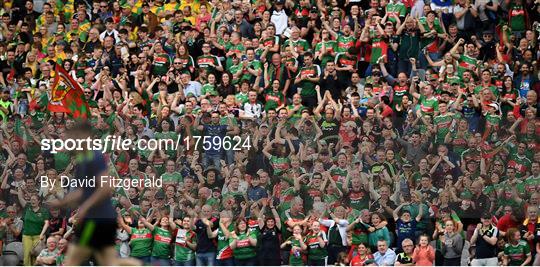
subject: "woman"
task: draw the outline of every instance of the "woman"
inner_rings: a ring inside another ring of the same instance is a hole
[[[22,240],[23,246],[23,261],[25,266],[34,265],[35,259],[31,254],[33,247],[41,240],[45,240],[45,234],[49,226],[49,218],[50,216],[48,211],[40,205],[40,200],[38,196],[34,194],[31,195],[29,204],[24,198],[23,192],[21,187],[17,188],[19,202],[24,209],[23,214],[23,236]]]
[[[511,76],[504,76],[502,84],[502,91],[500,95],[501,105],[501,111],[502,111],[504,115],[513,110],[513,106],[515,106],[518,95],[518,91],[514,88],[514,84],[513,79]]]
[[[231,234],[234,230],[234,227],[232,223],[232,212],[224,210],[219,213],[219,227],[208,235],[209,238],[217,238],[217,248],[216,259],[219,266],[233,266],[236,264],[234,262],[233,251],[230,245]]]
[[[532,258],[531,251],[529,245],[525,240],[521,240],[521,235],[518,229],[514,228],[510,228],[506,234],[508,239],[508,243],[504,245],[503,266],[527,266],[531,262]]]
[[[259,262],[260,266],[267,265],[273,266],[277,266],[281,264],[280,253],[280,243],[281,221],[278,213],[276,209],[273,204],[273,199],[267,199],[266,201],[262,201],[263,206],[259,214],[260,241],[260,245],[258,255]],[[266,212],[268,206],[272,212],[272,216],[265,217],[264,215]]]
[[[231,233],[232,243],[231,241],[230,246],[233,250],[233,254],[235,259],[235,264],[239,266],[253,266],[257,263],[256,259],[257,255],[256,249],[257,243],[257,239],[254,233],[248,232],[247,221],[243,218],[237,222],[235,231]]]
[[[221,77],[221,83],[218,85],[217,90],[220,96],[224,98],[225,98],[230,95],[235,95],[236,91],[235,87],[231,83],[233,78],[231,73],[227,72],[224,72]]]
[[[463,248],[464,242],[463,238],[460,234],[455,231],[456,227],[456,223],[451,219],[447,219],[445,222],[445,227],[443,235],[439,237],[441,244],[441,251],[444,258],[443,266],[461,266],[461,256]]]
[[[373,256],[365,243],[360,243],[357,247],[357,252],[356,256],[353,257],[350,263],[350,266],[364,266],[367,260],[373,259]]]
[[[303,230],[301,225],[296,224],[292,230],[293,235],[289,237],[286,241],[281,244],[280,248],[290,247],[289,260],[289,265],[294,266],[301,266],[305,265],[304,258],[302,252],[307,250],[307,246],[303,239],[302,234]]]
[[[155,134],[155,139],[160,140],[166,140],[174,142],[176,142],[178,135],[174,130],[174,125],[168,118],[164,118],[161,122],[159,129]],[[168,158],[173,158],[176,156],[176,152],[177,151],[173,150],[173,147],[167,146],[166,154],[170,157]]]
[[[390,235],[390,234],[386,226],[380,227],[381,224],[386,224],[386,218],[381,214],[377,212],[373,212],[371,218],[371,224],[374,225],[367,230],[370,232],[368,236],[369,241],[369,245],[372,250],[375,251],[377,250],[377,242],[382,239],[386,241],[387,244],[391,244]]]
[[[26,60],[23,64],[23,67],[28,68],[30,68],[34,77],[36,76],[38,68],[37,54],[37,50],[35,49],[33,49],[27,53]]]
[[[195,28],[196,26],[197,30],[201,30],[201,24],[206,24],[210,21],[211,17],[211,15],[208,11],[208,9],[206,5],[202,5],[200,6],[199,15],[197,15],[196,19]]]
[[[172,231],[176,229],[176,225],[173,220],[173,216],[171,212],[169,217],[162,217],[156,220],[154,224],[149,223],[145,218],[141,218],[143,224],[152,232],[153,236],[153,241],[151,257],[150,261],[152,265],[163,266],[170,265],[170,246],[172,239]],[[156,209],[153,209],[152,214],[149,216],[150,218],[154,216]]]
[[[216,79],[215,74],[211,73],[208,73],[207,78],[207,83],[202,86],[201,91],[201,97],[206,98],[208,98],[215,93],[217,94],[216,87]]]
[[[180,66],[181,64],[180,71],[182,73],[187,73],[191,75],[193,74],[195,69],[195,65],[193,57],[189,55],[189,51],[186,45],[181,43],[178,47],[176,57],[180,59]],[[178,72],[174,74],[178,75]]]
[[[183,266],[195,266],[195,250],[197,246],[197,238],[196,233],[191,229],[193,228],[192,221],[190,217],[185,217],[181,220],[174,221],[181,227],[177,229],[174,235],[175,236],[175,240],[173,256],[174,265]]]
[[[311,232],[306,236],[305,241],[307,246],[308,254],[307,258],[308,260],[308,265],[313,266],[325,266],[327,255],[326,245],[328,241],[326,235],[320,228],[320,223],[317,221],[313,221],[311,224]]]

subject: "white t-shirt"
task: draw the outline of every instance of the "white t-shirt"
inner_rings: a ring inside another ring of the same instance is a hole
[[[276,35],[281,35],[287,27],[288,25],[288,17],[284,9],[280,11],[274,10],[272,13],[271,18],[271,22],[274,23],[276,30]]]

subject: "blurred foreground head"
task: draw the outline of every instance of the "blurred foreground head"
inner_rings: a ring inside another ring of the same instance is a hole
[[[79,121],[75,123],[74,127],[73,127],[66,132],[66,137],[70,139],[85,139],[92,136],[92,127],[89,121],[84,120],[86,121]]]

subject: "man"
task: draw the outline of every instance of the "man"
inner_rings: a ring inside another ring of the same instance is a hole
[[[472,183],[471,187],[472,197],[471,201],[473,202],[475,206],[475,210],[479,212],[490,210],[491,201],[490,201],[489,197],[485,195],[482,191],[484,188],[482,182],[477,180]]]
[[[397,260],[396,258],[395,266],[414,266],[412,256],[414,248],[414,244],[412,240],[407,238],[403,240],[401,244],[403,251],[397,255]]]
[[[231,120],[232,113],[228,118],[228,123],[224,124],[220,124],[220,115],[219,111],[212,111],[210,119],[210,123],[199,125],[198,126],[199,120],[197,120],[195,125],[198,130],[203,132],[203,136],[208,137],[208,140],[212,140],[213,143],[216,138],[221,143],[228,131],[233,131],[234,126]],[[203,144],[205,151],[203,158],[203,166],[208,167],[211,165],[219,169],[221,164],[220,162],[223,150],[222,145],[217,149],[215,145],[211,145],[207,150],[204,140],[203,139]]]
[[[36,260],[36,265],[44,265],[51,266],[56,265],[56,257],[58,256],[57,243],[56,238],[52,236],[48,238],[47,239],[46,244],[46,248],[43,249],[40,253]]]
[[[299,87],[297,88],[302,98],[303,104],[308,107],[315,107],[317,104],[317,97],[315,87],[319,82],[321,74],[321,70],[319,66],[313,63],[313,54],[310,52],[306,52],[304,55],[304,66],[300,69],[298,74],[295,80],[295,84]]]
[[[142,12],[136,19],[134,23],[137,25],[140,25],[145,24],[148,28],[149,32],[154,32],[155,27],[156,27],[160,24],[156,15],[150,11],[150,7],[148,3],[144,2],[142,5]]]
[[[533,74],[534,72],[532,68],[528,63],[525,63],[520,66],[520,73],[515,76],[514,83],[515,88],[517,88],[519,93],[519,97],[525,99],[529,91],[535,90],[535,86],[536,88],[538,83],[538,77]]]
[[[224,69],[219,58],[214,55],[211,54],[211,47],[209,43],[205,43],[202,45],[202,49],[203,55],[199,56],[196,61],[197,66],[202,70],[203,70],[208,74],[210,73],[217,74],[216,70],[223,73]]]
[[[13,107],[14,109],[13,103],[10,99],[10,94],[8,89],[5,89],[0,96],[0,118],[2,123],[3,123],[7,122],[7,118],[13,113]]]
[[[475,259],[472,259],[471,266],[494,266],[498,265],[497,250],[497,243],[499,232],[497,228],[491,224],[492,217],[489,212],[484,212],[481,219],[481,223],[478,224],[470,240],[471,246],[475,246],[476,253],[475,254]]]
[[[198,218],[195,222],[195,231],[197,239],[196,242],[196,266],[213,266],[216,258],[216,246],[210,237],[208,233],[212,233],[217,227],[217,220],[212,217],[212,207],[208,205],[201,206],[201,211]],[[206,228],[210,228],[210,230]]]
[[[537,246],[540,241],[540,216],[538,216],[538,207],[532,206],[527,207],[527,216],[523,223],[519,228],[521,233],[522,239],[527,241],[531,250],[533,259],[537,262],[539,256],[536,250]],[[533,266],[539,266],[534,264],[533,264]]]
[[[0,214],[0,232],[5,232],[5,237],[4,241],[6,245],[12,242],[18,241],[21,233],[22,233],[23,221],[17,216],[15,206],[7,206],[6,211],[7,217],[3,218]],[[5,201],[4,204],[5,206]]]
[[[389,249],[386,240],[381,240],[377,241],[377,249],[378,251],[373,254],[374,259],[376,264],[379,266],[393,266],[396,260],[396,253],[391,249]]]
[[[116,212],[112,205],[110,196],[113,190],[111,181],[108,175],[108,167],[105,159],[100,151],[85,150],[77,151],[77,158],[74,169],[74,179],[78,180],[77,184],[84,185],[79,187],[75,187],[64,199],[50,202],[51,207],[58,207],[72,205],[79,208],[77,214],[78,222],[78,226],[75,231],[74,241],[71,245],[66,256],[65,265],[80,265],[86,260],[93,256],[99,265],[115,265],[117,254],[115,248],[115,239],[117,227]],[[91,137],[92,127],[88,122],[82,122],[73,128],[69,134],[71,139],[81,141]],[[95,177],[95,185],[90,187],[88,177]]]

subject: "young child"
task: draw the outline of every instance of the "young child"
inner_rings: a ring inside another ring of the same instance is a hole
[[[429,238],[426,234],[422,234],[419,239],[419,243],[414,250],[412,258],[415,263],[416,266],[433,266],[435,258],[435,251],[433,247],[429,244]]]

